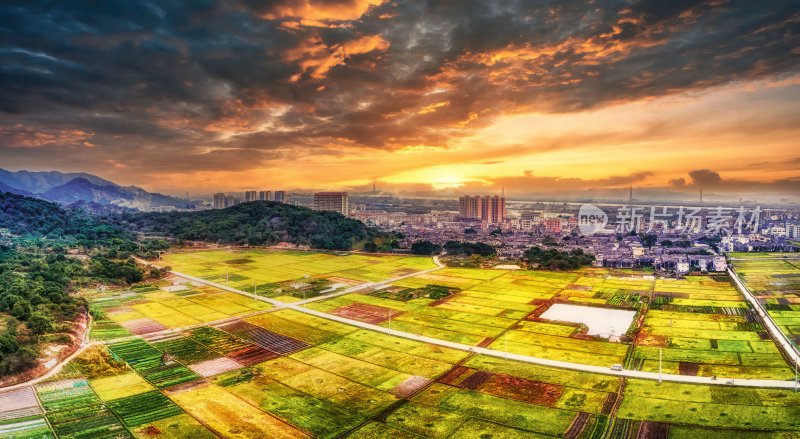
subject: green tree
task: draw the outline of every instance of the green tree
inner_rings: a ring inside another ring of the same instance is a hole
[[[53,329],[53,321],[51,317],[40,312],[33,312],[27,322],[27,325],[31,330],[34,334],[40,335],[49,332]]]
[[[418,241],[413,243],[411,247],[412,254],[423,255],[428,255],[439,254],[442,247],[427,240],[422,241]]]

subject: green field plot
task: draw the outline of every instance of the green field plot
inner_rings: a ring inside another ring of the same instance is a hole
[[[155,342],[154,345],[157,349],[170,355],[179,361],[184,364],[191,364],[219,357],[220,354],[190,337],[183,337],[161,342]]]
[[[140,438],[179,439],[212,439],[218,437],[189,415],[184,413],[174,416],[150,422],[139,427],[133,430],[135,436]]]
[[[249,347],[251,345],[221,330],[211,327],[204,327],[191,330],[191,339],[203,345],[204,349],[210,349],[221,353],[226,354]]]
[[[180,363],[170,359],[165,359],[164,353],[141,339],[134,340],[110,345],[109,349],[112,354],[130,364],[135,371],[156,387],[163,388],[183,383],[197,379],[198,375]]]
[[[318,346],[319,348],[355,359],[359,359],[372,364],[392,369],[410,375],[416,375],[433,378],[442,374],[452,367],[451,363],[443,360],[457,361],[467,355],[459,351],[435,347],[431,345],[400,339],[403,343],[394,344],[390,337],[380,340],[375,337],[370,337],[370,332],[364,332],[365,337],[356,338],[359,334],[338,339]],[[450,356],[433,354],[436,349],[442,349],[442,353],[450,351]],[[435,356],[440,359],[425,358],[425,351],[431,356]],[[363,341],[366,339],[373,342]]]
[[[55,437],[45,418],[41,416],[31,416],[18,419],[0,421],[0,437],[4,438],[23,439],[49,439]]]
[[[694,426],[754,430],[800,430],[800,396],[790,390],[742,389],[716,386],[685,385],[673,383],[660,383],[633,379],[628,382],[623,401],[617,414],[623,419],[643,419]]]
[[[344,406],[368,414],[375,414],[385,408],[398,398],[388,393],[353,381],[322,369],[286,357],[282,357],[259,364],[264,374],[290,387],[331,403]]]
[[[130,437],[130,435],[115,415],[107,409],[85,380],[77,379],[50,382],[36,387],[37,394],[46,412],[46,418],[58,437],[78,437],[82,438],[109,437]]]
[[[800,259],[785,260],[771,259],[756,259],[754,260],[734,260],[732,265],[741,279],[747,287],[764,305],[767,311],[779,327],[796,346],[800,345]],[[779,254],[745,253],[743,257],[775,257]],[[797,253],[792,255],[797,258]]]
[[[654,283],[654,300],[645,316],[629,366],[652,372],[657,365],[659,349],[671,373],[708,376],[712,375],[783,379],[791,378],[793,373],[790,367],[785,363],[773,342],[767,338],[765,330],[755,312],[751,311],[747,302],[735,288],[730,279],[724,275],[712,276],[688,276],[682,280],[660,279]]]
[[[318,437],[334,437],[351,429],[368,419],[366,415],[350,410],[345,407],[317,398],[266,376],[257,376],[250,380],[227,387],[226,390],[268,413]],[[221,381],[225,380],[226,376],[219,376]]]
[[[152,391],[113,400],[108,403],[108,407],[122,419],[123,423],[128,427],[136,427],[183,413],[181,409],[161,393],[157,391]]]

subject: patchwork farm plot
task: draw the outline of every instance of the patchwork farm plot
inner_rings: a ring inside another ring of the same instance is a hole
[[[663,369],[665,373],[708,376],[734,376],[752,378],[792,379],[795,372],[787,365],[775,344],[769,337],[756,314],[735,288],[727,276],[710,277],[706,276],[691,277],[682,280],[658,279],[654,285],[653,300],[645,317],[642,329],[637,337],[635,351],[629,358],[628,367],[632,369],[658,371],[659,350],[663,359]]]
[[[163,256],[163,263],[168,264],[175,270],[242,290],[288,301],[299,298],[312,297],[329,293],[362,283],[381,281],[437,267],[429,257],[376,255],[341,253],[321,253],[294,251],[243,250],[239,251],[218,250],[186,253],[171,253]]]
[[[793,342],[796,346],[800,346],[800,258],[795,254],[794,259],[781,260],[777,259],[767,259],[767,257],[786,257],[786,254],[766,253],[758,253],[762,257],[750,259],[750,254],[739,255],[748,259],[733,260],[733,265],[738,275],[750,291],[754,295],[763,303],[767,311],[780,328]]]
[[[292,309],[247,307],[250,299],[188,284],[185,289],[142,289],[91,295],[93,309],[106,312],[95,338],[107,344],[92,346],[48,381],[12,392],[0,392],[0,437],[127,437],[150,438],[262,437],[540,438],[755,437],[786,438],[800,436],[800,399],[794,391],[662,383],[537,366],[406,339],[306,314]],[[635,272],[590,269],[560,273],[446,268],[404,279],[388,287],[311,302],[306,307],[352,319],[443,339],[536,356],[604,366],[619,363],[639,370],[653,370],[660,348],[665,373],[790,379],[791,371],[727,278],[694,277],[678,280],[654,279]],[[622,309],[635,313],[634,325],[620,331],[620,341],[589,335],[580,323],[542,319],[541,315],[554,303]],[[120,324],[143,317],[177,331],[141,333]],[[199,304],[232,318],[206,325]],[[178,311],[201,322],[186,326],[170,315]],[[222,311],[218,300],[249,308]],[[196,296],[215,305],[184,303]],[[132,311],[141,314],[112,320]]]
[[[691,276],[681,279],[661,279],[628,271],[589,269],[566,273],[463,269],[448,268],[401,280],[390,288],[367,293],[350,294],[308,304],[309,308],[373,324],[450,341],[494,348],[500,350],[543,358],[601,366],[624,364],[628,369],[657,371],[659,355],[663,358],[663,371],[674,374],[750,378],[791,379],[794,374],[746,301],[735,288],[727,276]],[[561,303],[636,312],[634,322],[628,327],[612,328],[616,335],[589,336],[582,323],[550,320],[541,317],[552,305]],[[433,286],[446,289],[444,297],[430,297],[425,295]]]
[[[172,277],[158,284],[119,291],[92,291],[84,293],[96,317],[90,335],[92,340],[109,340],[132,335],[147,335],[170,329],[191,326],[271,309],[270,304],[234,293],[203,285],[196,285],[178,278]]]
[[[585,336],[578,325],[544,321],[537,316],[555,302],[584,303],[589,305],[638,307],[641,302],[630,297],[651,289],[652,280],[645,281],[609,277],[607,272],[588,270],[572,273],[530,272],[447,268],[405,279],[388,288],[366,294],[350,294],[309,304],[310,308],[411,333],[419,334],[450,341],[494,348],[539,357],[602,365],[618,364],[624,360],[628,349],[627,345]],[[444,290],[447,294],[432,297],[426,293],[435,287],[436,293]]]

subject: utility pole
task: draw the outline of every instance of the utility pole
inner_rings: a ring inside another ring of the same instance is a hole
[[[798,360],[796,356],[795,359],[795,384],[794,389],[795,387],[795,393],[799,392],[798,391]]]
[[[659,384],[662,383],[662,351],[663,351],[660,347],[659,349]]]

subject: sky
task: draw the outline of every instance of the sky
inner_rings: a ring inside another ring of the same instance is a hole
[[[489,193],[504,190],[509,196],[622,193],[630,186],[662,193],[715,193],[736,197],[760,194],[798,198],[800,181],[800,1],[707,0],[571,1],[196,0],[190,1],[59,2],[3,1],[0,13],[0,168],[89,172],[118,183],[174,194],[261,189],[372,189],[411,194]]]

